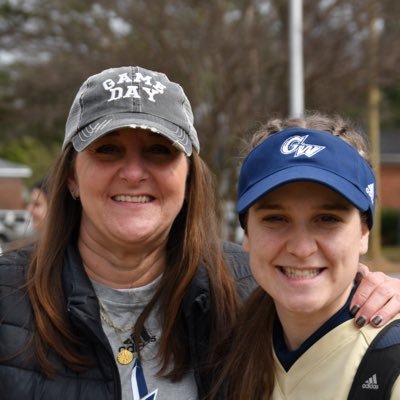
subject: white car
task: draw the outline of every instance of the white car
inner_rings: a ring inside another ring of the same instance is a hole
[[[4,248],[5,244],[19,239],[27,238],[33,234],[30,214],[25,210],[6,210],[2,209],[4,210],[0,210],[0,247]]]

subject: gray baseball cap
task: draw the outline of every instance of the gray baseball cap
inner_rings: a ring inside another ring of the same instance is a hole
[[[165,74],[138,67],[129,66],[108,69],[90,77],[83,83],[74,100],[67,119],[65,136],[62,149],[71,141],[76,151],[80,152],[96,140],[108,133],[115,130],[128,127],[149,130],[160,134],[171,140],[175,146],[190,156],[193,148],[199,153],[200,147],[196,131],[193,124],[193,114],[190,103],[183,90],[179,84],[170,81]]]

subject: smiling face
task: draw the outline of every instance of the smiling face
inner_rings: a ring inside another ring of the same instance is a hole
[[[142,245],[158,243],[162,246],[165,245],[171,225],[183,205],[189,165],[187,157],[173,146],[169,140],[160,135],[143,130],[126,128],[110,133],[94,142],[85,150],[77,154],[73,174],[69,181],[69,189],[79,196],[82,207],[82,216],[80,230],[80,239],[87,237],[108,249],[128,248],[137,244]]]
[[[362,222],[359,210],[334,191],[320,184],[311,182],[297,182],[284,185],[267,194],[248,210],[247,231],[243,245],[250,255],[250,262],[253,275],[261,287],[273,297],[280,320],[295,315],[306,315],[322,322],[326,320],[343,306],[350,292],[357,269],[359,256],[367,252],[369,231],[366,224]]]

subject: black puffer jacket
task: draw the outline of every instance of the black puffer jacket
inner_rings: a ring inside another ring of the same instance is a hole
[[[72,245],[68,250],[64,260],[63,277],[68,312],[73,326],[79,336],[88,341],[83,351],[96,361],[96,366],[82,373],[76,373],[67,368],[54,352],[49,352],[48,357],[57,368],[57,374],[54,380],[48,380],[40,371],[37,364],[29,357],[32,353],[32,345],[28,347],[24,346],[32,330],[32,312],[26,292],[23,288],[30,250],[22,250],[4,255],[0,257],[0,400],[121,400],[121,390],[117,366],[112,351],[102,330],[97,299],[91,284],[83,269],[80,256]],[[209,310],[210,300],[206,274],[200,269],[185,297],[183,306],[192,362],[200,396],[205,392],[207,384],[202,380],[198,371],[207,353],[208,344]],[[248,259],[239,246],[229,243],[223,243],[227,261],[237,282],[240,295],[243,299],[255,286],[248,268]],[[4,359],[14,354],[18,356],[8,360]]]

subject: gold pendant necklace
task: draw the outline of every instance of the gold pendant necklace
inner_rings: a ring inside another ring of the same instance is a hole
[[[119,363],[119,364],[124,365],[131,363],[134,358],[134,354],[132,352],[125,348],[120,348],[116,358]]]
[[[120,335],[122,333],[126,333],[132,331],[132,327],[128,328],[124,328],[120,327],[113,322],[107,310],[100,299],[99,297],[98,299],[100,307],[100,315],[104,322],[112,328],[115,332],[121,343],[124,343]],[[133,361],[134,357],[134,353],[126,348],[125,346],[121,346],[118,350],[118,355],[117,353],[116,359],[120,365],[128,365]]]

